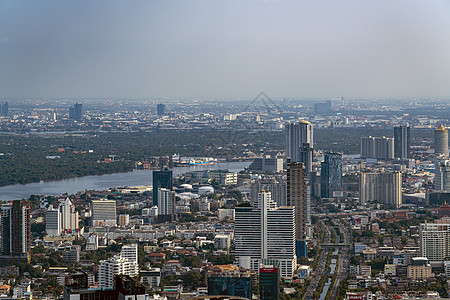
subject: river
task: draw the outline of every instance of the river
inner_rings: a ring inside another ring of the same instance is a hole
[[[26,198],[33,194],[42,195],[60,195],[65,193],[72,194],[86,190],[103,190],[116,187],[127,186],[152,185],[152,170],[136,170],[131,172],[79,177],[62,180],[27,184],[21,185],[13,185],[0,187],[0,199],[5,201]],[[174,177],[190,171],[212,169],[227,169],[230,171],[237,172],[242,170],[250,164],[250,162],[225,162],[211,165],[202,165],[183,167],[177,167],[172,169]]]

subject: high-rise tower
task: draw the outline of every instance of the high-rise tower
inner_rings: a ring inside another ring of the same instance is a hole
[[[373,173],[366,173],[362,172],[360,175],[360,203],[364,205],[369,202],[381,203],[398,209],[402,204],[402,193],[401,189],[402,181],[402,174],[399,172]]]
[[[405,159],[409,158],[410,154],[410,127],[407,125],[401,125],[403,126],[394,127],[394,157],[400,159]]]
[[[321,165],[321,198],[328,198],[333,197],[333,193],[336,192],[342,191],[342,155],[338,153],[325,153],[324,157],[324,161]]]
[[[307,226],[311,221],[310,187],[305,174],[305,168],[303,163],[291,162],[288,159],[287,168],[287,191],[286,193],[288,206],[295,206],[296,242],[297,256],[304,256],[302,244],[304,244],[307,234]]]
[[[442,125],[441,125],[436,129],[434,131],[434,138],[435,150],[435,154],[440,155],[448,156],[449,152],[448,137],[448,130]]]
[[[313,142],[313,128],[310,122],[304,121],[300,121],[295,123],[289,123],[285,125],[286,143],[286,157],[290,158],[291,162],[300,162],[304,163],[308,172],[313,169],[311,165],[312,160]],[[306,151],[308,153],[301,153]]]
[[[30,206],[29,202],[20,200],[13,200],[11,205],[2,206],[1,211],[1,221],[2,229],[1,244],[2,248],[1,251],[3,255],[6,255],[21,258],[28,258],[29,256],[31,238],[30,225]]]
[[[172,172],[173,171],[164,170],[166,171],[153,171],[153,205],[158,205],[158,189],[163,188],[171,190],[173,189]]]

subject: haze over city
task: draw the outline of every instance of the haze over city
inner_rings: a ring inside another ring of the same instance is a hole
[[[450,95],[450,50],[450,3],[446,1],[257,1],[97,1],[15,1],[0,2],[0,97],[101,97],[238,98],[252,98],[261,90],[274,97],[325,98],[335,97],[408,98],[446,97]]]

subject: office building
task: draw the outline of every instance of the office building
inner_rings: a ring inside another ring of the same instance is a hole
[[[167,105],[163,104],[159,103],[161,104],[157,104],[157,114],[158,116],[162,116],[165,115],[166,111],[166,106]]]
[[[47,210],[46,215],[45,221],[46,219],[46,232],[48,236],[53,237],[59,236],[61,233],[62,224],[61,219],[61,214],[59,210],[54,208],[51,204]]]
[[[448,141],[449,143],[448,134],[448,130],[442,125],[441,125],[436,129],[434,131],[434,142],[435,154],[438,155],[442,155],[446,157],[448,157],[449,151],[449,146]]]
[[[263,267],[259,269],[259,277],[260,299],[263,300],[279,300],[279,294],[280,286],[279,288],[280,280],[279,272],[278,268],[272,267]]]
[[[448,220],[431,223],[421,223],[419,228],[420,242],[420,255],[427,258],[431,263],[442,262],[447,259],[450,255],[450,223]]]
[[[402,203],[402,193],[401,189],[402,183],[402,176],[401,172],[372,173],[361,172],[360,177],[360,202],[362,206],[370,202],[381,203],[390,207],[397,208],[401,207]]]
[[[67,247],[67,248],[63,253],[63,260],[69,263],[71,263],[78,264],[80,261],[80,256],[81,246],[79,245],[74,245]]]
[[[435,190],[440,191],[445,191],[443,192],[449,191],[450,193],[450,160],[441,160],[436,163],[435,172],[435,178],[434,180]]]
[[[172,171],[164,170],[166,171],[153,171],[153,205],[158,205],[158,190],[161,188],[172,190],[173,186]]]
[[[237,264],[241,267],[257,272],[261,263],[265,261],[276,261],[280,266],[280,273],[283,278],[291,279],[296,267],[295,242],[295,212],[293,207],[277,207],[275,203],[271,200],[270,192],[264,191],[259,194],[259,200],[255,207],[235,207],[235,249],[234,253]]]
[[[16,258],[29,258],[31,237],[30,218],[30,204],[28,201],[18,200],[14,200],[9,204],[1,207],[1,251],[2,255],[9,256]],[[1,260],[6,259],[1,257],[0,260]]]
[[[136,244],[130,244],[122,246],[121,252],[121,256],[133,262],[138,263],[138,245]]]
[[[116,210],[116,200],[92,200],[92,208],[91,206],[92,214],[92,222],[93,226],[116,226],[117,221]]]
[[[304,121],[298,121],[300,122],[285,124],[286,144],[286,157],[290,159],[291,162],[303,162],[306,166],[309,160],[310,159],[305,159],[305,155],[301,155],[301,151],[303,151],[306,147],[313,148],[313,128],[310,122]],[[307,172],[313,166],[307,166]]]
[[[208,286],[208,295],[212,296],[217,295],[225,295],[230,296],[241,297],[247,299],[252,299],[252,276],[241,276],[237,275],[231,276],[222,276],[210,276],[207,278]]]
[[[307,254],[300,251],[305,248],[299,245],[305,243],[307,232],[307,226],[310,226],[311,222],[311,210],[310,187],[309,182],[306,177],[304,163],[292,162],[288,160],[287,167],[287,175],[286,192],[287,206],[293,206],[295,207],[296,247],[297,251],[296,256],[304,256]]]
[[[9,112],[9,106],[8,102],[3,102],[5,103],[0,103],[0,115],[3,116],[7,116]]]
[[[338,153],[324,153],[324,162],[321,163],[321,198],[329,198],[337,196],[342,196],[342,155]]]
[[[283,171],[283,159],[281,158],[255,158],[254,160],[249,167],[250,172],[251,171],[270,172],[274,172],[274,173]]]
[[[68,197],[66,199],[60,202],[60,206],[59,206],[61,214],[61,217],[62,231],[65,232],[69,233],[74,231],[79,228],[78,221],[78,214],[75,209],[75,207],[71,201]]]
[[[410,127],[407,125],[401,125],[403,126],[394,127],[394,157],[398,159],[406,159],[410,157]]]
[[[69,119],[78,120],[82,120],[83,118],[83,111],[82,104],[81,104],[77,102],[74,106],[69,108]]]
[[[267,191],[271,192],[272,201],[276,202],[277,206],[287,206],[286,183],[282,182],[278,182],[273,178],[268,178],[266,179],[257,180],[251,183],[251,190],[250,199],[252,204],[257,203],[258,199],[258,194],[262,191]]]
[[[122,255],[117,255],[106,260],[100,261],[99,269],[98,273],[99,285],[100,288],[114,288],[114,280],[117,275],[125,275],[129,276],[133,278],[139,274],[139,268],[137,263],[121,256]]]
[[[378,137],[374,137],[368,136],[370,137],[361,137],[361,147],[360,158],[370,158],[382,160],[392,160],[394,157],[394,138]]]

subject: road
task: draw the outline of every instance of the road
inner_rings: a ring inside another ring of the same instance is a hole
[[[343,248],[339,257],[338,264],[336,271],[336,279],[332,288],[330,296],[330,299],[336,299],[338,289],[342,281],[347,277],[349,272],[349,268],[350,252],[351,250],[347,248]],[[339,226],[339,230],[343,233],[344,239],[344,243],[348,244],[351,242],[349,228],[340,220],[336,220],[336,218],[333,222],[338,222]]]
[[[311,277],[311,281],[306,293],[303,299],[313,299],[312,296],[317,287],[319,281],[321,277],[324,273],[327,266],[326,265],[327,256],[330,250],[321,249],[320,252],[320,256],[318,266],[316,270],[314,271],[315,277],[313,276]],[[325,229],[326,233],[325,238],[325,243],[329,243],[331,240],[331,228],[327,225],[322,222],[321,223],[321,227]]]

